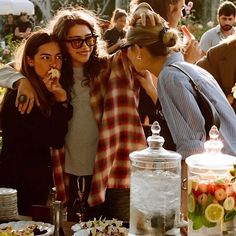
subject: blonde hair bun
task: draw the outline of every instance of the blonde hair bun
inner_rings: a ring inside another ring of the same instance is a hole
[[[174,30],[170,29],[168,29],[163,35],[162,40],[163,44],[167,47],[171,47],[175,46],[178,40],[178,38],[177,34]]]

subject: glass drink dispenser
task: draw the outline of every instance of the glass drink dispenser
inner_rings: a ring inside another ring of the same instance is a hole
[[[130,223],[129,236],[141,235],[143,236],[147,235],[149,236],[156,235],[160,236],[165,235],[179,235],[179,229],[177,229],[179,223],[181,202],[181,155],[175,152],[165,150],[162,146],[164,142],[164,138],[159,135],[160,129],[158,122],[154,122],[151,128],[152,134],[147,140],[149,145],[147,149],[130,153],[131,165],[130,205]]]
[[[219,135],[217,128],[213,126],[210,132],[210,140],[205,143],[205,153],[193,155],[187,158],[186,161],[188,168],[188,186],[187,190],[188,196],[188,236],[218,236],[225,235],[232,236],[236,235],[235,225],[236,213],[236,203],[236,157],[222,154],[221,150],[223,146],[222,142],[218,139]]]

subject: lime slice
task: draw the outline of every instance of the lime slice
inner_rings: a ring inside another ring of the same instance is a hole
[[[188,210],[191,214],[192,213],[195,211],[195,205],[196,205],[194,196],[193,195],[189,195],[188,198],[188,206],[187,204],[188,208]]]
[[[224,209],[228,211],[232,211],[230,210],[234,209],[235,203],[234,197],[227,197],[224,202],[223,205]]]
[[[232,187],[234,192],[236,192],[236,181],[232,183]]]
[[[221,205],[213,203],[208,206],[207,207],[205,211],[205,215],[206,219],[210,222],[215,223],[223,219],[224,215],[224,209]]]
[[[187,193],[188,195],[191,194],[192,190],[192,182],[194,181],[190,180],[188,182],[187,189]]]

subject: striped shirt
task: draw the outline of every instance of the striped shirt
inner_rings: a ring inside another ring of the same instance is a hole
[[[169,66],[168,65],[181,62],[181,66],[191,75],[202,91],[212,103],[219,114],[221,122],[220,131],[220,139],[222,139],[224,146],[222,151],[223,153],[236,156],[236,116],[233,110],[220,87],[214,78],[205,70],[195,65],[183,62],[183,57],[181,53],[171,53],[167,59],[158,78],[158,96],[162,107],[162,111],[172,135],[173,140],[176,145],[176,151],[181,154],[183,158],[185,158],[193,154],[204,152],[204,142],[206,141],[205,120],[199,108],[195,98],[196,94],[187,76],[177,69]]]

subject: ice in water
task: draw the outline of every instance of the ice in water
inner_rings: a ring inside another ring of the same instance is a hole
[[[179,216],[180,202],[179,195],[180,197],[180,178],[179,174],[173,173],[169,171],[159,170],[137,170],[131,173],[131,212],[131,223],[130,221],[131,231],[136,235],[162,235],[166,235],[165,232],[174,228],[177,219],[175,218]],[[138,231],[140,232],[133,232]]]

